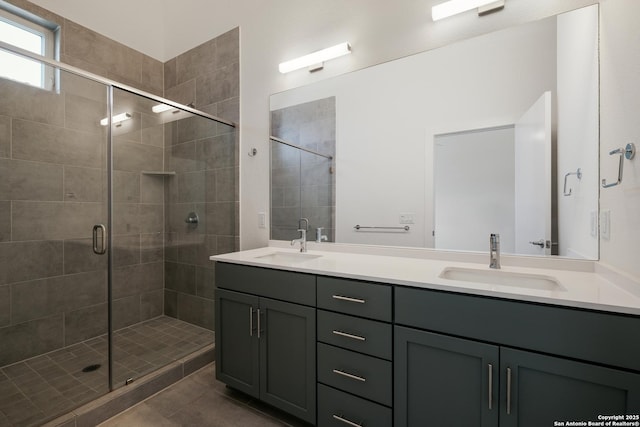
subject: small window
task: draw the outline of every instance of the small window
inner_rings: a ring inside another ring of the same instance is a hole
[[[0,1],[0,41],[7,43],[50,59],[58,59],[58,32],[59,26],[20,9],[4,1]],[[0,49],[0,76],[34,86],[51,90],[56,87],[56,73],[54,68]]]

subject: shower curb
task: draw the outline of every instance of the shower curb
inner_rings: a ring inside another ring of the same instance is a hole
[[[49,422],[42,427],[93,427],[122,412],[158,392],[173,384],[215,360],[215,346],[211,344],[185,357],[140,378],[129,385],[124,386]]]

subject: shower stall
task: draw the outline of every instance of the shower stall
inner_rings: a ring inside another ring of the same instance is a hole
[[[0,77],[0,426],[40,425],[205,347],[213,345],[213,268],[209,255],[233,251],[237,243],[237,144],[234,124],[73,68],[2,45],[0,50],[30,61],[37,61],[51,79],[39,87]]]

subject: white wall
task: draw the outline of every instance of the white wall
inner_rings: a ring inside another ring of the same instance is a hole
[[[609,150],[622,147],[629,142],[635,142],[640,149],[640,26],[636,20],[640,15],[640,2],[636,0],[606,0],[601,5],[601,32],[600,36],[601,68],[600,142],[601,176],[609,182],[616,179],[618,162],[616,158],[608,155]],[[601,189],[600,200],[600,209],[611,211],[611,240],[601,240],[600,255],[601,261],[640,279],[640,155],[636,155],[632,161],[625,160],[623,181],[621,185],[606,189]]]
[[[253,158],[241,156],[241,244],[243,249],[265,245],[268,239],[268,229],[258,229],[256,211],[268,211],[269,195],[268,186],[269,160],[268,156],[269,110],[268,99],[270,94],[442,45],[451,41],[530,21],[598,2],[594,0],[507,0],[505,9],[498,13],[480,18],[470,13],[434,23],[429,18],[430,6],[441,0],[325,0],[321,1],[271,0],[220,1],[202,0],[171,2],[164,2],[166,21],[171,24],[161,41],[145,38],[145,43],[136,44],[141,37],[121,41],[159,59],[170,58],[220,34],[218,22],[230,27],[241,25],[241,154],[253,147],[259,148],[259,155]],[[636,24],[640,11],[640,2],[636,0],[601,0],[601,133],[602,177],[615,177],[615,166],[606,152],[640,136],[640,86],[637,79],[640,66],[640,26]],[[601,260],[640,278],[639,250],[637,244],[640,240],[640,176],[638,155],[633,162],[626,162],[625,184],[601,193],[601,207],[612,211],[612,236],[610,241],[601,243]],[[131,2],[120,1],[119,13],[111,12],[111,2],[76,0],[33,0],[55,12],[74,10],[74,20],[93,29],[102,21],[121,34],[129,34],[124,25],[137,27],[143,24],[149,29],[158,23],[135,16],[130,19],[123,16]],[[349,39],[353,46],[353,55],[327,64],[322,72],[311,74],[304,72],[282,75],[277,72],[278,62]],[[152,53],[158,43],[163,44],[164,57]]]
[[[598,194],[591,190],[599,186],[598,149],[599,122],[598,118],[599,106],[598,99],[587,96],[598,91],[598,32],[589,22],[597,22],[597,8],[587,8],[572,14],[565,14],[558,17],[557,91],[558,110],[557,140],[562,142],[557,149],[558,238],[560,255],[593,259],[598,258],[598,246],[597,225],[594,236],[591,231],[591,213],[598,213]],[[567,188],[572,190],[570,196],[563,196],[565,173],[574,172],[580,167],[583,177],[578,181],[576,174],[567,177]]]

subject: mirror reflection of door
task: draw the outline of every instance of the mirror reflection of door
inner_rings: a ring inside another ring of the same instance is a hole
[[[536,255],[551,254],[546,242],[551,240],[551,133],[551,94],[547,91],[529,108],[515,124],[509,125],[436,135],[434,142],[434,227],[435,248],[480,251],[487,251],[488,238],[491,233],[501,234],[501,250],[506,253],[532,254]]]
[[[436,249],[455,250],[484,251],[488,250],[489,234],[494,233],[500,234],[502,252],[513,253],[515,246],[515,202],[514,125],[503,126],[436,135],[434,141],[434,241]]]
[[[545,92],[520,118],[515,125],[515,188],[517,196],[515,200],[515,253],[533,255],[551,254],[552,236],[552,201],[551,186],[552,170],[551,92]]]

